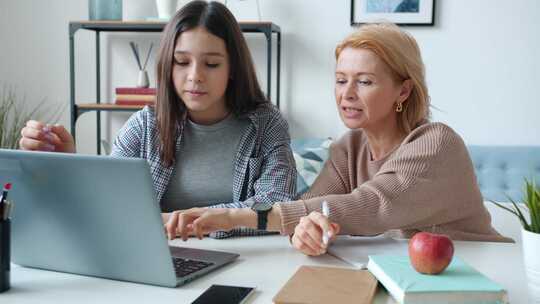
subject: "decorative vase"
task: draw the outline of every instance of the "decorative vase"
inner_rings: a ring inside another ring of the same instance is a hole
[[[156,0],[157,11],[158,13],[158,18],[163,19],[170,19],[174,14],[176,10],[177,2],[177,0]]]
[[[138,76],[138,78],[137,87],[141,88],[145,88],[149,87],[149,81],[148,74],[146,70],[140,70]]]
[[[529,303],[540,304],[540,260],[539,256],[540,250],[540,234],[531,232],[524,229],[522,229],[522,240],[524,263],[527,280],[529,295]]]
[[[122,20],[122,0],[88,0],[89,20]]]
[[[227,7],[233,14],[238,21],[245,21],[250,22],[257,21],[261,21],[261,13],[259,4],[259,0],[225,0],[224,3]]]
[[[150,0],[144,0],[146,1],[138,0],[123,0],[123,21],[136,21],[147,20],[152,17],[154,17],[155,5],[154,1]]]

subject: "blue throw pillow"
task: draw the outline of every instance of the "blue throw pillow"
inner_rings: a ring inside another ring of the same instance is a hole
[[[297,181],[297,196],[301,195],[307,191],[313,183],[321,171],[325,162],[329,155],[329,148],[332,142],[331,138],[323,139],[301,139],[293,140],[291,144],[298,174]]]

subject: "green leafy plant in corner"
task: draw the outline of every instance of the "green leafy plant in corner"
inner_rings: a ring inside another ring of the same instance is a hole
[[[0,148],[9,149],[17,149],[18,147],[21,136],[20,132],[28,120],[33,119],[43,121],[49,123],[53,123],[57,122],[62,112],[59,108],[54,110],[46,107],[46,101],[43,100],[35,106],[27,109],[25,99],[20,97],[13,88],[4,85],[0,94]]]
[[[530,221],[528,221],[526,217],[520,209],[517,203],[511,198],[507,196],[507,197],[512,204],[513,208],[505,206],[492,200],[491,202],[499,207],[504,209],[513,214],[519,219],[524,229],[531,232],[536,233],[540,233],[540,186],[537,185],[534,180],[530,181],[527,179],[525,179],[525,191],[524,204],[527,209],[530,216]]]

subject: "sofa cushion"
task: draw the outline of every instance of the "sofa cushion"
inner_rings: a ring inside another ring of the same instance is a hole
[[[321,171],[325,162],[329,155],[329,148],[332,142],[331,138],[313,138],[311,139],[300,139],[292,140],[291,144],[298,174],[297,179],[297,197],[307,191]]]
[[[485,200],[493,200],[501,202],[508,202],[508,196],[517,201],[523,199],[524,179],[535,180],[537,184],[540,182],[540,147],[536,146],[480,146],[470,145],[468,148],[474,167],[479,188]]]

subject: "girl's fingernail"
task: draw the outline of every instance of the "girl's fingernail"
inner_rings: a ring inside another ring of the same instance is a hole
[[[46,126],[42,128],[42,131],[47,133],[51,132],[51,128],[48,126]]]

